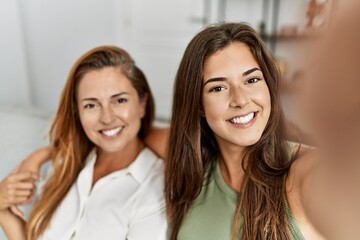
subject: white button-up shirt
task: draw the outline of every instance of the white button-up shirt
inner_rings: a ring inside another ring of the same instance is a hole
[[[164,170],[163,161],[156,156],[151,150],[145,148],[128,168],[116,171],[98,180],[91,190],[93,175],[94,164],[96,160],[95,150],[88,156],[86,165],[53,216],[49,226],[40,239],[44,240],[125,240],[161,240],[166,239],[167,223],[165,209],[165,202],[163,193],[164,189]]]

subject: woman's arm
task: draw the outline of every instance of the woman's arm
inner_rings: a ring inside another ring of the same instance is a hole
[[[290,207],[292,216],[296,219],[297,226],[300,228],[301,233],[305,239],[312,239],[321,240],[326,239],[322,235],[309,220],[309,214],[305,210],[304,205],[307,200],[304,196],[305,187],[307,182],[311,176],[318,173],[319,167],[321,167],[320,163],[316,157],[315,150],[308,147],[303,146],[299,150],[297,154],[297,159],[293,162],[289,172],[288,172],[286,184],[286,195],[289,208]]]
[[[18,172],[26,172],[28,171],[39,174],[39,171],[42,165],[46,162],[51,159],[52,155],[52,151],[53,149],[51,145],[48,146],[44,147],[43,147],[34,151],[34,152],[29,155],[26,159],[22,161],[21,165],[19,167]]]
[[[6,210],[0,210],[0,225],[4,232],[7,237],[8,240],[26,240],[25,227],[25,221],[21,218],[13,214],[9,209],[4,209]]]
[[[160,157],[165,160],[166,158],[166,154],[168,142],[169,132],[170,128],[155,128],[155,126],[144,140],[145,144],[151,149]]]

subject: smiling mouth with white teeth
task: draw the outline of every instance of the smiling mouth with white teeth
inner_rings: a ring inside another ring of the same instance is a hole
[[[118,127],[113,129],[107,130],[100,130],[100,133],[104,134],[105,136],[110,137],[114,136],[120,132],[123,128],[124,127]]]
[[[229,119],[228,121],[234,124],[239,124],[244,125],[248,123],[252,120],[253,120],[256,115],[256,112],[252,112],[244,116],[236,117]]]

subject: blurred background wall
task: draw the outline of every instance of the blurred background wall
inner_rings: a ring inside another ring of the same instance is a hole
[[[309,0],[123,0],[108,0],[104,1],[90,0],[46,0],[0,0],[0,104],[9,106],[34,107],[51,114],[55,111],[60,93],[70,68],[77,58],[86,51],[96,46],[107,44],[117,45],[126,49],[131,53],[140,67],[145,71],[156,98],[157,114],[158,119],[168,119],[170,115],[172,85],[178,64],[186,45],[195,33],[210,23],[221,21],[244,21],[249,23],[260,32],[262,23],[264,33],[272,37],[269,43],[276,54],[287,61],[289,70],[295,70],[294,55],[298,44],[304,42],[291,37],[275,39],[274,34],[280,32],[283,28],[303,30],[306,19],[306,10]]]

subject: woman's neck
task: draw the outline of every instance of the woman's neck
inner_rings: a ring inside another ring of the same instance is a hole
[[[220,171],[225,182],[229,187],[238,192],[240,192],[240,190],[244,174],[244,171],[242,167],[242,163],[244,156],[245,152],[245,148],[241,147],[242,148],[231,146],[226,146],[228,147],[223,146],[219,146],[221,155],[219,162],[220,167]]]
[[[97,159],[95,165],[94,164],[93,185],[99,179],[111,173],[112,172],[126,168],[135,160],[144,147],[143,143],[140,139],[136,138],[131,144],[129,144],[120,151],[114,152],[107,152],[100,149],[97,150]]]

